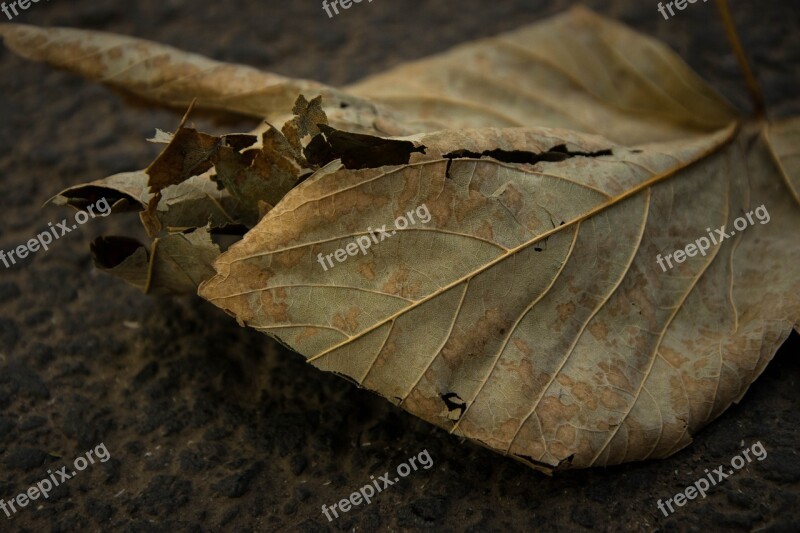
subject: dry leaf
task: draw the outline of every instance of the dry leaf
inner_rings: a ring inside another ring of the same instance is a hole
[[[199,105],[264,117],[270,123],[283,123],[298,94],[323,95],[323,107],[334,128],[361,133],[398,136],[447,129],[528,126],[565,128],[602,135],[624,145],[682,138],[719,130],[737,119],[734,110],[665,45],[578,6],[563,14],[497,37],[464,44],[445,54],[400,66],[341,90],[302,80],[291,80],[242,65],[227,65],[158,44],[104,33],[54,28],[41,29],[22,25],[0,25],[0,32],[9,47],[24,57],[48,62],[162,103],[186,107],[196,97]]]
[[[70,187],[52,197],[48,202],[58,205],[68,205],[83,210],[87,205],[92,205],[101,198],[106,198],[114,213],[134,211],[139,211],[146,207],[152,195],[147,191],[147,174],[143,171],[136,171],[116,174],[100,180]]]
[[[155,102],[185,110],[195,99],[199,107],[221,110],[263,118],[269,123],[280,124],[291,118],[291,111],[299,94],[322,95],[325,102],[325,111],[333,126],[354,131],[390,134],[412,133],[396,123],[393,113],[370,101],[314,81],[292,79],[246,66],[223,63],[157,43],[110,33],[66,28],[41,28],[17,23],[0,25],[0,34],[6,46],[27,59],[47,62]]]
[[[302,153],[302,143],[296,148],[274,126],[265,131],[259,147],[256,137],[248,134],[210,135],[185,126],[191,110],[191,105],[174,134],[158,131],[151,141],[165,144],[163,151],[145,171],[124,173],[90,183],[69,188],[50,200],[57,205],[69,205],[81,209],[105,196],[115,212],[138,210],[144,226],[150,236],[155,238],[164,231],[173,233],[154,240],[151,253],[140,242],[124,237],[99,238],[92,246],[93,257],[98,268],[119,277],[146,292],[169,292],[177,294],[196,291],[198,284],[213,274],[210,264],[221,250],[210,242],[209,230],[241,235],[247,227],[251,227],[298,182],[302,175],[312,173]],[[285,126],[297,143],[312,130],[310,124],[318,119],[323,126],[326,118],[317,98],[310,103],[299,97],[294,108],[299,115]]]
[[[169,187],[163,191],[155,213],[159,221],[159,225],[168,231],[182,231],[189,228],[203,227],[210,222],[212,229],[240,223],[241,215],[238,211],[238,201],[226,191],[218,189],[217,185],[207,176],[195,176],[173,187]],[[108,199],[114,213],[130,211],[141,211],[147,208],[154,195],[149,192],[148,175],[143,170],[117,174],[100,180],[70,187],[53,197],[50,201],[57,205],[71,205],[81,209],[102,197]]]
[[[411,164],[362,170],[339,169],[315,175],[289,193],[253,230],[216,261],[217,276],[201,286],[200,294],[251,327],[274,336],[319,367],[348,377],[423,419],[543,470],[613,464],[669,455],[689,443],[692,435],[743,395],[800,318],[800,254],[796,234],[800,214],[760,133],[728,129],[700,139],[626,148],[595,136],[551,129],[442,132],[416,138],[426,155],[413,154]],[[768,225],[758,224],[664,273],[655,259],[689,244],[763,204],[772,217]],[[423,204],[433,216],[429,224],[412,226],[325,271],[317,260]],[[536,157],[553,153],[566,154],[555,161]]]
[[[103,236],[94,240],[90,246],[95,267],[104,272],[111,274],[144,292],[146,291],[150,277],[149,263],[150,264],[149,254],[145,246],[135,239],[127,237],[115,236]]]
[[[467,43],[441,55],[397,67],[349,87],[348,91],[384,104],[411,120],[439,123],[441,129],[493,126],[510,127],[518,126],[557,127],[598,134],[622,144],[635,144],[682,138],[723,128],[737,118],[732,108],[701,79],[666,45],[579,6],[561,15],[493,38]]]
[[[318,367],[344,375],[424,419],[544,471],[668,456],[688,444],[693,434],[742,396],[798,321],[798,191],[797,120],[768,128],[740,124],[733,109],[664,45],[579,7],[552,19],[385,72],[342,90],[214,61],[150,42],[95,32],[0,25],[6,44],[22,55],[65,67],[160,103],[185,106],[196,98],[201,106],[264,117],[270,124],[286,121],[293,101],[297,117],[281,133],[265,123],[262,151],[220,150],[230,168],[212,164],[226,188],[215,201],[238,200],[227,223],[263,217],[257,226],[214,263],[218,274],[201,286],[200,294],[246,323],[290,345]],[[205,268],[216,253],[208,233],[175,234],[170,248],[151,256],[138,244],[121,241],[108,262],[132,281],[152,287],[156,280],[188,289],[211,274]],[[171,165],[158,182],[166,184],[153,226],[170,219],[172,228],[204,227],[216,210],[195,191],[213,183],[205,156],[189,164]],[[655,261],[761,207],[772,217],[667,270]],[[135,174],[71,190],[58,199],[78,205],[107,185],[117,205],[153,202]],[[374,230],[424,206],[431,220],[374,238]],[[360,237],[377,241],[362,254],[323,268],[324,260]],[[267,198],[260,180],[268,174],[279,176],[278,198]],[[178,257],[198,251],[206,255],[196,271]],[[205,138],[192,137],[201,154],[214,151]],[[301,154],[300,140],[320,130]],[[303,163],[319,169],[304,181]],[[206,174],[183,179],[205,166]],[[303,94],[323,99],[294,101]]]
[[[294,147],[280,131],[271,126],[262,135],[262,147],[247,150],[241,153],[227,147],[221,149],[215,162],[215,175],[211,178],[218,182],[240,202],[239,210],[242,214],[242,222],[249,227],[254,226],[261,217],[260,204],[265,202],[270,205],[276,204],[298,181],[303,173],[312,173],[306,167],[307,163],[301,155],[302,146]]]
[[[282,131],[291,146],[296,150],[298,154],[302,152],[303,145],[301,141],[307,135],[316,135],[320,133],[319,124],[328,124],[327,116],[322,108],[322,96],[316,96],[309,103],[301,93],[296,102],[292,111],[295,117],[285,124]]]
[[[92,242],[92,252],[96,267],[118,277],[136,287],[146,294],[183,294],[195,292],[199,283],[214,274],[212,263],[220,255],[220,249],[211,239],[210,234],[206,228],[201,228],[185,233],[173,233],[161,238],[156,238],[150,251],[136,240],[125,237],[101,237]]]

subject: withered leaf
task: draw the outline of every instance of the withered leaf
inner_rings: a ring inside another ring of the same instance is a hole
[[[305,161],[278,130],[271,126],[262,136],[262,147],[251,149],[241,153],[227,147],[221,148],[215,162],[215,175],[212,177],[228,190],[240,203],[239,210],[243,215],[243,223],[248,226],[253,226],[260,218],[262,211],[259,207],[264,202],[274,206],[296,184],[304,169]]]
[[[100,180],[70,187],[54,196],[48,201],[56,205],[68,205],[82,210],[88,205],[92,205],[101,198],[106,198],[114,213],[133,211],[140,211],[146,207],[152,196],[148,191],[147,181],[148,177],[144,171],[136,171],[116,174]]]
[[[238,200],[227,191],[218,189],[217,184],[206,175],[197,176],[177,185],[169,187],[162,192],[154,214],[158,221],[158,228],[168,231],[182,231],[187,229],[201,227],[208,225],[213,228],[217,228],[233,224],[239,224],[244,217],[244,213],[240,212]],[[151,236],[157,235],[158,231],[150,231]]]
[[[220,255],[220,249],[212,240],[207,228],[199,228],[186,233],[175,233],[155,239],[150,250],[134,239],[123,237],[101,237],[92,242],[92,253],[95,264],[98,268],[124,280],[147,294],[187,294],[195,292],[200,282],[210,277],[213,273],[212,262]]]
[[[239,134],[225,135],[218,137],[200,132],[192,128],[180,127],[164,150],[146,171],[149,177],[150,192],[155,194],[167,187],[181,183],[192,177],[200,175],[211,169],[219,158],[219,151],[225,147],[235,152],[252,145],[258,140],[254,135]]]
[[[149,255],[145,246],[136,239],[118,236],[102,236],[94,240],[91,244],[91,252],[95,267],[102,271],[109,273],[145,292],[148,285],[149,275]]]
[[[162,103],[185,106],[197,97],[198,105],[264,117],[270,123],[284,123],[298,94],[322,95],[322,105],[332,127],[353,132],[395,136],[449,129],[532,126],[563,128],[599,134],[617,142],[629,145],[708,134],[738,119],[733,109],[664,44],[579,6],[565,13],[496,37],[463,44],[446,53],[396,67],[340,90],[305,80],[294,80],[241,65],[229,65],[154,43],[104,33],[58,28],[38,28],[22,25],[0,25],[0,34],[11,49],[27,58],[49,62]]]
[[[180,231],[190,228],[202,227],[210,223],[212,228],[216,228],[241,223],[241,214],[238,210],[239,202],[224,190],[219,190],[216,184],[206,175],[193,177],[175,186],[168,187],[163,191],[154,214],[158,221],[158,227],[171,231]],[[149,192],[148,175],[144,170],[117,174],[106,178],[67,188],[49,200],[56,205],[70,205],[82,209],[104,196],[112,207],[112,212],[139,211],[145,210],[155,196]],[[154,237],[159,231],[150,234]]]
[[[408,164],[355,171],[339,166],[313,176],[291,191],[253,230],[214,263],[219,274],[202,285],[199,293],[246,325],[280,339],[319,368],[344,375],[422,418],[541,470],[611,464],[669,455],[689,444],[692,435],[741,397],[800,318],[800,252],[796,234],[800,213],[759,130],[729,128],[703,138],[627,148],[599,137],[556,129],[447,131],[416,137],[415,145],[426,149]],[[656,260],[721,227],[733,228],[735,221],[763,205],[771,220],[756,220],[747,229],[663,271]],[[383,225],[425,206],[432,218],[395,230],[397,234],[324,270],[319,260]],[[528,153],[531,157],[556,151],[569,157],[518,163],[499,161],[482,153]],[[454,152],[482,155],[451,158]]]
[[[295,116],[284,125],[282,131],[291,146],[295,149],[298,154],[302,153],[302,139],[307,135],[316,135],[320,133],[319,126],[321,124],[327,125],[328,121],[327,117],[321,105],[322,100],[322,96],[318,96],[309,101],[301,94],[295,104],[292,111]]]
[[[14,23],[0,25],[0,34],[6,46],[27,59],[47,62],[155,102],[184,110],[195,100],[200,108],[214,109],[263,118],[269,123],[281,124],[292,117],[291,111],[299,94],[322,95],[326,113],[332,125],[348,130],[395,135],[413,132],[404,128],[390,110],[382,109],[381,105],[315,81],[293,79],[242,65],[227,64],[150,41],[104,32],[55,27],[43,28]]]
[[[155,236],[163,229],[163,225],[157,213],[162,197],[162,191],[168,187],[181,184],[192,178],[203,175],[211,169],[219,158],[219,151],[225,149],[237,151],[254,144],[258,138],[252,135],[236,134],[220,137],[206,134],[185,126],[194,105],[194,100],[184,115],[175,133],[168,136],[158,130],[155,138],[150,140],[156,142],[167,141],[167,144],[154,162],[149,165],[145,172],[148,176],[149,191],[152,195],[141,215],[142,221],[150,236]]]
[[[289,138],[271,126],[261,135],[261,147],[253,147],[258,139],[255,135],[239,134],[215,136],[199,132],[184,125],[192,109],[192,105],[184,116],[175,134],[171,136],[167,145],[158,157],[148,168],[150,191],[155,195],[149,202],[147,212],[142,215],[151,236],[157,234],[161,227],[155,211],[161,197],[161,191],[167,187],[180,184],[191,178],[214,170],[210,177],[240,202],[237,209],[243,224],[253,226],[259,219],[259,203],[264,202],[272,205],[278,202],[295,184],[307,164],[302,155],[302,138],[307,135],[319,133],[316,123],[324,124],[328,121],[320,106],[320,96],[308,103],[301,94],[294,105],[295,117],[285,124],[283,130]]]
[[[166,188],[154,214],[158,221],[158,227],[174,232],[187,231],[199,228],[197,235],[176,237],[166,236],[162,238],[160,254],[151,256],[144,244],[127,237],[102,237],[92,242],[92,253],[97,268],[120,278],[145,292],[154,293],[179,293],[195,292],[201,278],[197,277],[195,285],[187,284],[185,275],[158,275],[154,283],[152,276],[154,265],[157,273],[165,270],[159,266],[164,259],[164,247],[169,254],[185,241],[198,244],[198,248],[181,246],[181,252],[187,255],[181,261],[194,261],[205,267],[196,270],[208,276],[214,272],[208,267],[219,252],[218,246],[209,247],[207,242],[198,239],[204,232],[203,226],[207,224],[216,231],[233,229],[240,234],[241,215],[238,211],[239,202],[226,191],[218,190],[216,184],[206,176],[196,176],[178,185]],[[148,175],[143,171],[118,174],[95,182],[68,188],[50,200],[56,205],[70,205],[81,210],[102,198],[107,198],[113,212],[140,211],[140,215],[147,213],[146,208],[154,196],[149,192]]]
[[[198,105],[264,117],[270,123],[284,122],[297,95],[323,95],[313,111],[303,98],[287,141],[294,151],[325,111],[331,128],[322,126],[306,152],[312,166],[324,165],[276,202],[248,198],[258,155],[228,149],[232,167],[219,178],[262,218],[255,228],[214,262],[217,275],[201,285],[200,294],[246,323],[292,347],[321,369],[337,372],[425,419],[541,470],[611,464],[670,455],[689,443],[693,434],[740,398],[799,319],[798,183],[798,120],[768,127],[742,123],[730,106],[664,45],[580,7],[550,20],[396,68],[340,90],[303,80],[292,80],[239,65],[227,65],[153,43],[95,32],[0,25],[0,35],[21,55],[59,65],[163,103],[184,106],[197,97]],[[662,269],[657,260],[754,215],[759,218],[710,247]],[[423,207],[430,216],[375,239],[373,231]],[[141,281],[142,252],[129,242],[120,246],[129,252],[128,276]],[[370,249],[324,267],[326,259],[366,237]],[[173,265],[160,279],[176,279],[187,288],[210,274],[189,275]],[[291,175],[279,147],[263,158]],[[207,173],[163,190],[164,194],[199,179],[212,183]],[[214,255],[203,238],[196,245]]]
[[[737,119],[734,109],[689,68],[683,60],[664,44],[579,6],[560,15],[495,37],[466,43],[440,55],[404,64],[345,88],[349,93],[366,97],[393,110],[408,122],[418,121],[431,131],[438,129],[535,126],[563,128],[601,135],[622,144],[630,145],[689,137],[718,130]]]

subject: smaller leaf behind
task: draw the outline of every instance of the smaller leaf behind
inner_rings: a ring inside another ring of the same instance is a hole
[[[296,150],[298,154],[302,152],[302,139],[307,135],[316,135],[320,133],[319,125],[322,124],[328,125],[328,121],[327,117],[322,107],[322,96],[316,96],[309,103],[301,93],[296,101],[292,111],[295,116],[284,125],[282,131],[291,146]]]
[[[193,177],[209,173],[209,177],[238,201],[237,210],[241,222],[250,227],[254,226],[265,211],[263,205],[275,205],[298,181],[301,175],[310,173],[309,165],[302,154],[304,137],[320,133],[317,125],[327,124],[327,118],[321,107],[321,95],[308,102],[303,95],[299,95],[294,106],[295,117],[284,125],[282,133],[271,125],[261,134],[261,146],[257,146],[258,137],[248,134],[210,135],[184,126],[193,106],[185,114],[177,130],[159,156],[148,168],[150,192],[154,194],[142,216],[143,222],[151,237],[163,230],[155,211],[161,199],[161,191],[168,187],[178,185]],[[166,135],[160,134],[158,138],[165,139]]]
[[[263,214],[262,204],[275,205],[297,183],[307,164],[280,131],[271,126],[262,136],[262,147],[239,152],[227,146],[221,147],[215,159],[215,175],[213,179],[227,190],[240,202],[239,208],[243,215],[243,223],[249,227],[254,226]]]
[[[194,294],[199,283],[214,274],[212,263],[221,252],[219,246],[214,243],[207,228],[199,228],[186,233],[175,233],[154,240],[150,251],[137,240],[125,237],[101,237],[95,240],[91,246],[94,263],[97,268],[112,274],[148,294]]]

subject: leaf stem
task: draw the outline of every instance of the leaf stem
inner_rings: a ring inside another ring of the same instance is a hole
[[[765,105],[763,95],[759,85],[750,67],[743,49],[727,0],[716,0],[716,4],[722,20],[726,35],[736,57],[741,69],[754,106],[754,118],[761,119],[765,117]]]

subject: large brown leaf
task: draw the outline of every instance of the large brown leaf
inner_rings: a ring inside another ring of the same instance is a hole
[[[416,138],[426,155],[413,153],[410,164],[350,171],[336,161],[289,193],[244,239],[215,261],[219,274],[201,286],[200,294],[251,327],[270,334],[302,354],[317,367],[342,374],[426,420],[546,471],[560,466],[587,467],[670,455],[690,442],[691,435],[741,397],[800,318],[800,252],[796,235],[800,214],[759,131],[728,129],[701,139],[627,148],[598,137],[553,129],[441,132]],[[759,223],[664,273],[655,260],[700,238],[763,204],[772,218],[768,224]],[[317,260],[326,255],[422,204],[433,214],[430,223],[413,225],[325,271]],[[567,154],[556,161],[542,154]],[[533,164],[502,161],[541,160]]]
[[[419,132],[432,122],[442,129],[493,126],[507,127],[520,126],[558,127],[602,135],[619,143],[632,144],[682,138],[724,127],[736,118],[732,108],[665,45],[579,6],[561,15],[493,38],[467,43],[441,55],[402,65],[346,88],[351,93],[367,97],[395,110],[409,122],[420,121]]]
[[[241,65],[225,64],[156,43],[101,32],[0,24],[0,33],[9,47],[24,57],[48,62],[158,102],[185,107],[195,98],[201,106],[264,117],[269,123],[284,123],[298,94],[323,96],[324,109],[333,127],[362,133],[400,135],[461,128],[531,126],[559,127],[600,134],[619,143],[632,144],[681,138],[721,129],[737,118],[731,108],[667,46],[580,7],[558,16],[497,37],[465,44],[445,54],[401,66],[341,90],[305,80],[294,80]]]
[[[157,43],[111,33],[67,28],[42,28],[17,23],[0,25],[0,35],[8,48],[28,59],[47,62],[155,102],[184,110],[195,100],[200,107],[265,118],[269,123],[280,124],[292,117],[291,111],[299,94],[322,95],[325,102],[325,111],[334,126],[372,133],[398,134],[411,133],[400,125],[392,112],[373,102],[314,81],[292,79],[246,66],[224,63]]]
[[[200,106],[263,117],[273,124],[288,120],[297,95],[320,96],[329,123],[306,149],[307,162],[324,166],[285,196],[242,241],[216,260],[217,275],[202,286],[201,294],[238,318],[291,346],[318,367],[345,375],[423,418],[545,471],[666,456],[686,445],[697,430],[742,396],[798,320],[798,120],[770,127],[736,126],[737,114],[666,46],[579,7],[555,18],[491,39],[468,43],[442,55],[401,66],[341,90],[219,62],[146,41],[94,32],[0,24],[0,35],[19,54],[64,67],[160,103],[184,107],[196,98]],[[163,174],[164,196],[158,203],[158,223],[173,231],[237,222],[213,206],[243,195],[238,183],[261,182],[260,168],[285,169],[277,194],[281,197],[296,172],[283,163],[283,143],[274,143],[267,162],[218,180],[236,190],[194,194],[211,182],[209,175]],[[208,265],[218,252],[206,233],[178,233],[160,259],[132,242],[120,243],[127,255],[110,254],[108,265],[134,283],[152,288],[154,279],[186,290],[210,276]],[[431,222],[407,227],[363,254],[324,270],[316,260],[423,204],[431,211]],[[655,261],[762,205],[772,217],[664,272]],[[118,208],[152,201],[137,172],[107,181]],[[79,207],[99,191],[90,183],[59,199]],[[299,138],[315,131],[316,120],[295,120],[297,135],[289,135],[296,162]],[[261,216],[266,209],[260,199],[247,207]],[[180,260],[187,254],[203,256],[197,264]],[[353,135],[412,136],[400,140]],[[277,132],[265,123],[257,132]],[[171,190],[174,204],[163,204]]]

